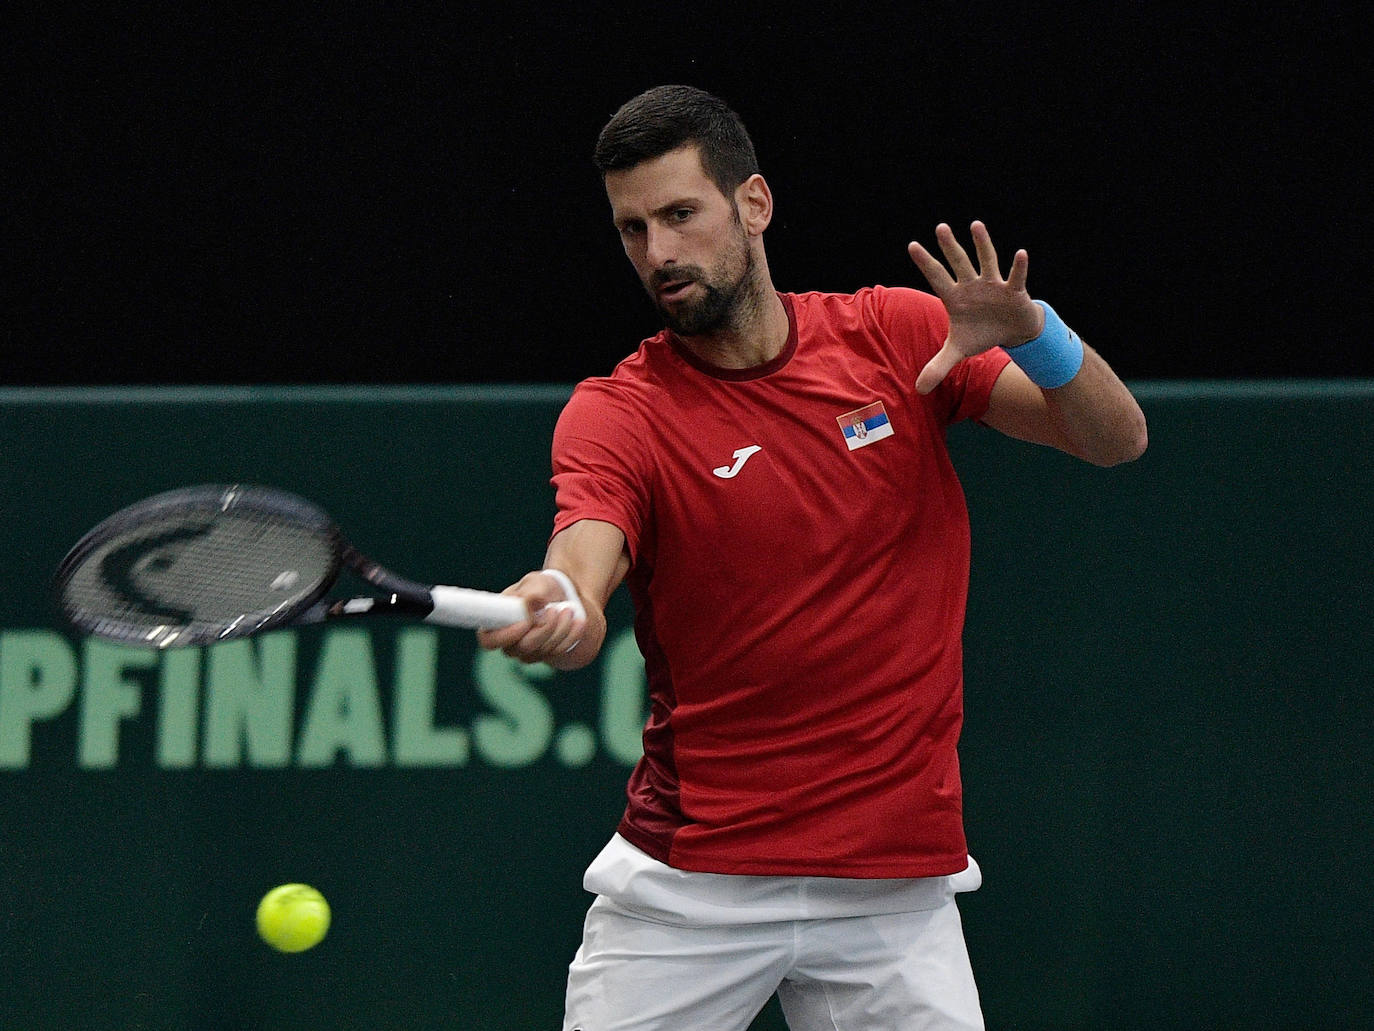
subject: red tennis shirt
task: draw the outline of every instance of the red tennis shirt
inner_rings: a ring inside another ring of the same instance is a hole
[[[679,869],[720,873],[888,878],[945,875],[967,867],[957,746],[963,715],[961,645],[970,556],[967,508],[944,442],[949,423],[982,416],[1007,357],[1000,349],[964,362],[928,397],[916,394],[914,380],[948,333],[947,313],[938,298],[910,289],[873,287],[854,294],[781,294],[791,325],[785,349],[768,364],[743,371],[707,367],[666,331],[646,341],[610,375],[581,382],[560,417],[554,436],[555,533],[584,518],[608,521],[624,531],[633,564],[626,580],[635,605],[635,632],[646,666],[651,710],[619,833],[644,852]]]

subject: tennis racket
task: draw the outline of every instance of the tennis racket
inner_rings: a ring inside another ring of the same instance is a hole
[[[204,645],[287,626],[319,623],[329,619],[393,614],[443,625],[475,629],[504,627],[528,617],[523,599],[451,586],[422,584],[399,577],[357,551],[325,512],[294,494],[266,487],[201,485],[158,494],[113,514],[86,534],[62,560],[54,582],[62,615],[80,631],[126,643],[162,648]],[[329,599],[325,597],[346,571],[375,589],[372,595]]]

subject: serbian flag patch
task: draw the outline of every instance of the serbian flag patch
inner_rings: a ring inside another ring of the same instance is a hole
[[[837,421],[843,434],[848,449],[852,451],[893,435],[894,431],[882,402],[878,401],[869,405],[837,417]]]

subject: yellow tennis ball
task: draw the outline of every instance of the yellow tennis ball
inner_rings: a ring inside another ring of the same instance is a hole
[[[330,925],[331,913],[328,903],[319,891],[307,884],[291,883],[275,887],[263,897],[256,910],[256,924],[259,935],[267,944],[281,952],[294,953],[311,948],[323,939]]]

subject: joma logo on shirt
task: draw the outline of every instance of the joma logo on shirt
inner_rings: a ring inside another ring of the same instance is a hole
[[[733,451],[734,464],[730,466],[721,466],[712,470],[714,475],[723,479],[729,479],[738,475],[748,459],[761,450],[761,446],[751,445]]]

